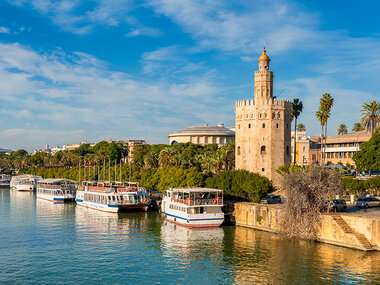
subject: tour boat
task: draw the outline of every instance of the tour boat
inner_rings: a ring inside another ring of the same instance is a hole
[[[113,184],[109,182],[84,181],[82,185],[78,186],[78,189],[76,199],[77,204],[82,206],[107,212],[113,212],[115,213],[123,211],[147,211],[150,203],[150,200],[148,194],[143,187],[139,187],[138,182],[130,182],[125,186],[120,182]]]
[[[28,174],[24,174],[24,175],[13,176],[10,183],[10,188],[11,190],[24,191],[35,191],[37,187],[37,181],[41,180],[43,178],[40,176],[32,175]]]
[[[0,174],[0,188],[9,188],[10,186],[10,181],[11,179],[9,175],[4,174]]]
[[[179,224],[191,227],[216,227],[221,225],[224,220],[224,213],[222,212],[223,200],[223,190],[204,188],[170,188],[167,189],[162,201],[161,208],[164,217],[169,221]]]
[[[65,202],[74,201],[77,188],[77,182],[73,180],[57,178],[50,178],[48,179],[42,179],[37,182],[37,192],[36,197],[42,199],[52,201],[56,203],[61,203]]]

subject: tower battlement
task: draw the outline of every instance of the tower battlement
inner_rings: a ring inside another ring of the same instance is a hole
[[[274,99],[264,100],[260,100],[262,101],[258,103],[261,105],[269,105],[286,106],[291,105],[291,101],[286,99],[282,99],[272,98]],[[256,105],[255,100],[253,99],[248,99],[246,100],[239,100],[235,102],[235,106],[237,107],[250,106]]]

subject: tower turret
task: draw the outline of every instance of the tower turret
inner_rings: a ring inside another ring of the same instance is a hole
[[[259,70],[255,72],[255,101],[259,102],[268,101],[268,100],[273,98],[273,72],[269,70],[269,64],[271,60],[270,59],[266,53],[266,49],[264,47],[262,55],[260,56],[258,60],[259,64]]]

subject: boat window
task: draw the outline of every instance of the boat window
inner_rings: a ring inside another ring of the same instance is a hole
[[[200,207],[199,210],[200,215],[201,214],[204,213],[204,207]]]

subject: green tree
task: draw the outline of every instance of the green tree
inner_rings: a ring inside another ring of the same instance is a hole
[[[369,141],[361,144],[359,152],[354,153],[353,158],[357,167],[357,169],[362,171],[365,170],[380,170],[380,135],[379,131],[374,133]]]
[[[366,129],[361,125],[363,124],[356,122],[358,123],[354,123],[352,130],[352,132],[364,131],[362,130]]]
[[[304,124],[300,123],[298,124],[297,125],[297,131],[306,131],[306,126]]]
[[[341,124],[338,126],[337,133],[339,135],[343,135],[348,133],[348,130],[346,125],[345,124]]]
[[[362,126],[366,128],[367,130],[371,130],[372,135],[373,134],[380,124],[380,103],[374,100],[367,103],[366,103],[362,105],[361,114],[361,122]]]
[[[295,122],[294,128],[295,132],[294,139],[294,160],[293,162],[295,165],[296,161],[296,150],[297,132],[297,120],[300,114],[302,113],[303,109],[303,103],[297,98],[292,101],[291,110],[291,115]]]

